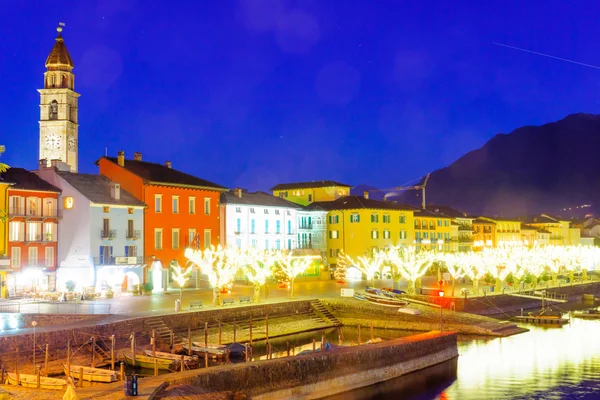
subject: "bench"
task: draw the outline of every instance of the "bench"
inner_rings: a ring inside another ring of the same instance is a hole
[[[241,303],[250,303],[251,301],[250,297],[248,296],[240,296],[239,301]]]
[[[233,305],[234,303],[234,299],[226,298],[228,299],[223,299],[223,305]]]
[[[202,301],[200,300],[196,301],[191,301],[189,305],[189,309],[192,310],[194,308],[201,308],[203,305]]]

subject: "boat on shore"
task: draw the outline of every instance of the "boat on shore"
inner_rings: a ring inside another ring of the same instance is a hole
[[[572,316],[577,318],[588,319],[600,319],[600,310],[596,309],[585,309],[587,310],[574,311],[572,312]]]
[[[366,301],[366,299],[364,295],[365,294],[355,293],[354,296],[355,299],[362,301]]]
[[[154,357],[158,358],[171,360],[175,362],[181,362],[182,356],[184,361],[185,366],[189,368],[193,368],[197,367],[199,363],[199,359],[197,355],[191,356],[185,356],[164,352],[159,351],[155,351],[153,355],[153,350],[144,350],[144,354],[149,357]]]
[[[568,324],[570,322],[568,318],[563,318],[563,313],[546,308],[542,307],[539,313],[534,313],[530,312],[526,315],[522,315],[514,317],[517,321],[535,324],[540,325],[560,326]]]
[[[412,308],[404,307],[398,309],[398,312],[406,314],[415,315],[421,315],[422,313],[420,310]]]
[[[401,300],[394,298],[366,293],[364,298],[370,303],[379,305],[383,306],[392,307],[402,308],[408,306],[409,302]]]
[[[18,385],[29,388],[37,388],[37,376],[29,374],[18,374],[18,378],[16,373],[7,373],[7,382],[11,385],[18,386]],[[62,379],[45,377],[40,377],[40,389],[60,390],[64,389],[67,384],[66,379]]]
[[[245,354],[246,348],[247,347],[242,344],[236,342],[230,344],[226,346],[226,349],[229,350],[229,354],[231,358],[239,358],[244,356]]]
[[[103,382],[107,383],[114,382],[118,380],[117,372],[105,369],[95,368],[77,365],[71,365],[69,372],[67,365],[63,363],[63,368],[65,372],[65,375],[73,377],[73,378],[82,379],[85,381]],[[83,369],[83,379],[81,376],[81,372]]]
[[[157,365],[159,369],[164,370],[168,370],[172,371],[177,370],[179,366],[179,362],[174,360],[156,357],[147,356],[139,354],[135,354],[135,361],[129,351],[123,354],[126,364],[131,366],[152,369]]]

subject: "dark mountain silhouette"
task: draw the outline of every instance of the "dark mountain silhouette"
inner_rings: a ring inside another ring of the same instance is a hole
[[[573,208],[585,204],[592,204],[591,210],[596,210],[595,206],[600,203],[600,157],[595,154],[595,149],[600,149],[600,115],[574,114],[559,121],[539,126],[527,126],[519,128],[508,134],[497,134],[481,148],[468,153],[450,165],[432,173],[426,189],[427,203],[448,205],[473,214],[513,216],[540,213],[557,213],[566,208]],[[402,195],[401,202],[415,203],[415,190]]]

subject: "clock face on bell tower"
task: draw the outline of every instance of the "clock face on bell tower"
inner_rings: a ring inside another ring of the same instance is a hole
[[[49,163],[53,160],[59,160],[69,165],[72,172],[77,172],[78,168],[78,99],[80,95],[74,91],[74,76],[73,72],[74,65],[65,45],[62,35],[62,26],[57,27],[58,34],[55,43],[45,63],[44,84],[43,89],[39,89],[40,97],[40,106],[39,159],[46,159]]]

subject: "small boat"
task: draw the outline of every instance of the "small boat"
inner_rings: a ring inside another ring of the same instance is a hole
[[[229,354],[231,358],[238,358],[244,356],[247,347],[239,343],[235,342],[226,346],[226,350],[227,348],[229,350]]]
[[[597,309],[588,309],[586,310],[576,311],[572,312],[573,317],[575,317],[585,319],[600,319],[600,311]]]
[[[200,347],[198,346],[192,345],[191,350],[191,354],[196,357],[203,358],[205,354],[208,354],[209,358],[224,358],[225,356],[226,350],[222,349],[217,349]],[[184,344],[182,348],[182,352],[186,354],[190,353],[188,350],[188,345]]]
[[[374,304],[391,307],[398,307],[398,308],[407,306],[409,303],[405,301],[400,300],[393,298],[387,298],[383,296],[372,295],[370,294],[366,294],[365,297],[367,301]]]
[[[79,379],[81,379],[80,373],[83,368],[83,381],[106,382],[114,382],[118,380],[117,372],[105,369],[95,368],[77,365],[70,365],[70,375],[68,372],[68,368],[66,364],[62,364],[66,375]]]
[[[7,381],[9,384],[17,386],[20,385],[24,387],[31,388],[37,388],[37,376],[28,374],[19,374],[17,379],[17,373],[7,373],[8,378]],[[62,390],[67,385],[67,381],[65,379],[61,379],[45,377],[40,377],[40,388],[45,389],[58,390]]]
[[[194,355],[195,356],[184,356],[176,354],[166,353],[168,352],[155,351],[153,356],[153,350],[144,350],[145,355],[149,357],[154,357],[158,358],[171,360],[175,362],[181,362],[181,358],[183,357],[185,366],[188,367],[197,367],[199,360],[198,356]]]
[[[354,298],[358,300],[365,301],[366,299],[364,295],[365,294],[355,293],[354,296]]]
[[[390,288],[384,288],[380,290],[388,293],[389,294],[395,296],[393,297],[398,297],[398,295],[403,295],[408,293],[402,290]]]
[[[368,344],[373,344],[383,342],[383,339],[379,338],[374,338],[369,340],[365,343]]]
[[[140,367],[150,369],[154,369],[156,362],[158,369],[167,370],[177,370],[179,366],[179,362],[175,361],[175,360],[156,357],[147,356],[138,354],[135,355],[135,362],[132,357],[130,352],[126,353],[123,353],[123,356],[127,365]]]
[[[569,319],[563,318],[563,313],[559,312],[553,311],[549,308],[543,308],[537,313],[533,313],[529,312],[528,315],[524,315],[513,317],[518,321],[536,324],[537,325],[556,325],[561,326],[569,323]]]
[[[398,309],[398,312],[413,315],[421,315],[422,313],[420,310],[406,307],[404,307]]]

